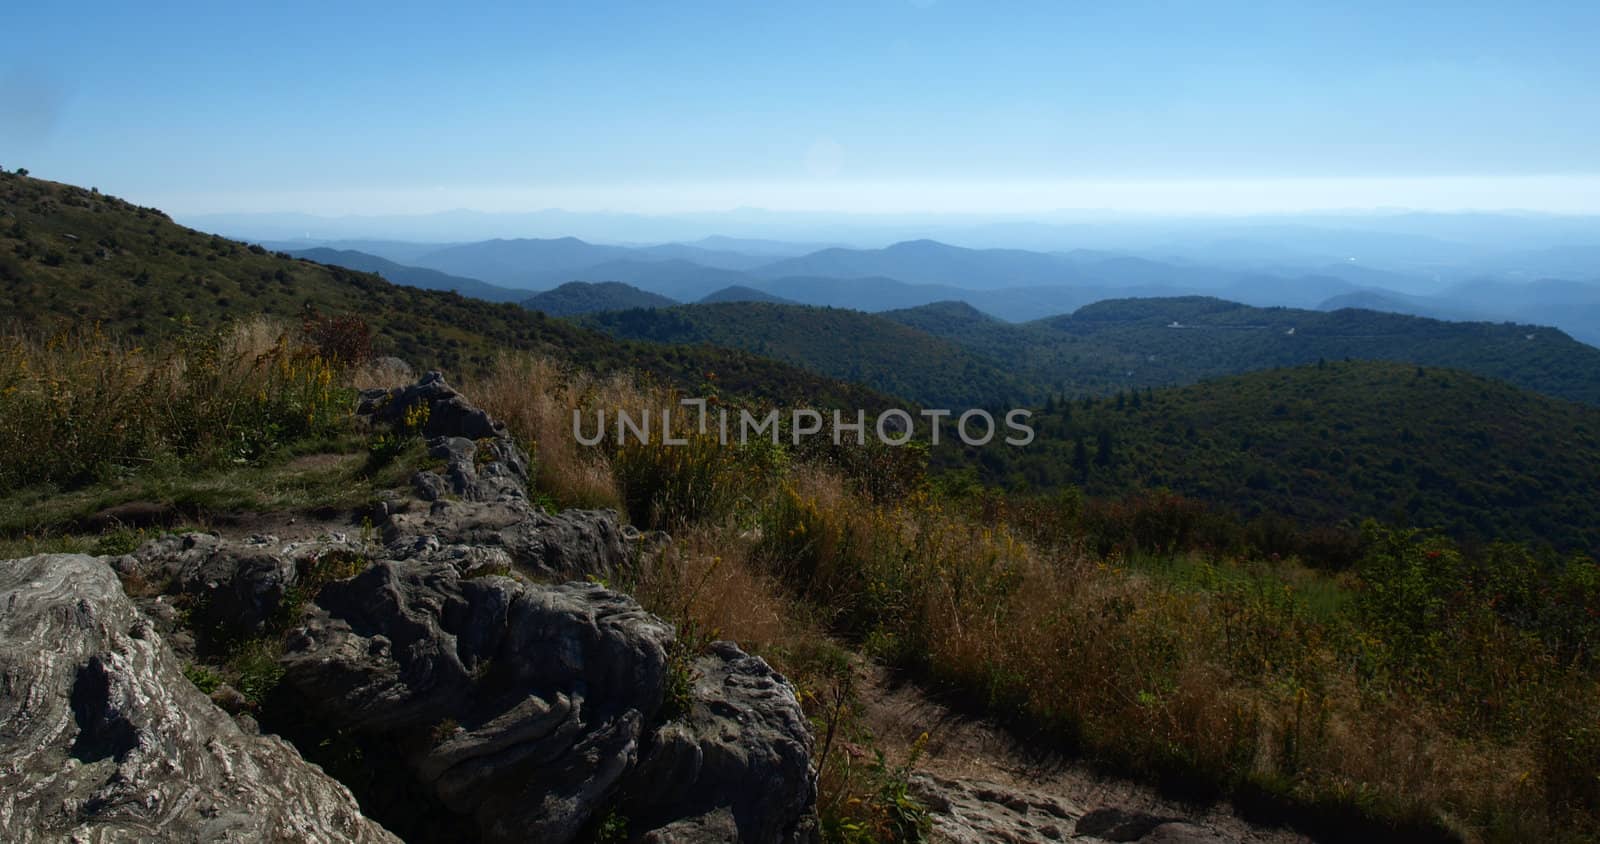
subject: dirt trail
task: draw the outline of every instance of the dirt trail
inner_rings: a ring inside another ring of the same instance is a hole
[[[1058,755],[1023,745],[996,724],[962,715],[932,699],[913,684],[891,682],[887,672],[874,666],[866,668],[859,693],[865,707],[864,718],[882,744],[903,756],[924,731],[929,737],[913,778],[913,790],[934,813],[934,840],[964,844],[981,842],[1134,841],[1169,844],[1199,844],[1203,842],[1244,842],[1282,844],[1312,840],[1291,831],[1254,826],[1232,814],[1228,806],[1197,807],[1165,799],[1148,786],[1104,777]]]

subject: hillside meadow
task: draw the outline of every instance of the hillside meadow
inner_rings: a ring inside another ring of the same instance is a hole
[[[1241,547],[1225,550],[1168,527],[1184,522],[1229,524],[1227,516],[1172,498],[1030,507],[984,488],[957,488],[926,472],[923,449],[724,447],[697,437],[689,447],[637,442],[580,447],[566,435],[572,409],[669,406],[677,394],[621,374],[602,374],[527,353],[506,353],[464,386],[535,454],[538,493],[546,506],[615,506],[641,527],[669,529],[675,542],[617,584],[678,625],[690,644],[731,637],[765,656],[797,682],[819,735],[842,732],[866,742],[850,660],[870,658],[1050,746],[1199,799],[1227,798],[1253,819],[1289,823],[1333,839],[1585,840],[1600,831],[1600,789],[1593,775],[1600,724],[1600,568],[1587,556],[1555,556],[1505,543],[1470,548],[1402,525],[1363,524],[1348,567],[1335,571]],[[295,325],[250,322],[177,346],[134,349],[102,334],[43,344],[13,336],[0,389],[3,476],[32,481],[5,498],[11,548],[122,547],[151,531],[92,533],[48,504],[164,477],[140,495],[207,488],[208,515],[264,505],[236,473],[250,470],[307,494],[268,505],[317,508],[319,487],[290,469],[299,453],[350,453],[337,471],[371,492],[402,479],[387,467],[422,459],[415,432],[364,429],[350,414],[348,385],[371,376]],[[895,763],[823,751],[824,836],[833,841],[917,840],[925,824]],[[72,461],[39,464],[42,445],[85,423],[81,395],[115,407],[127,426],[73,441]],[[1087,540],[1089,525],[1125,540],[1104,549]]]

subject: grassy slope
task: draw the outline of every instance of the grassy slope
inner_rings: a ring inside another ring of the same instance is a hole
[[[620,337],[671,343],[708,343],[767,355],[836,378],[863,383],[891,394],[907,396],[923,404],[950,407],[997,404],[1028,399],[1032,391],[1000,366],[953,343],[876,316],[850,310],[757,302],[726,302],[650,310],[640,309],[590,315],[582,321]]]
[[[501,349],[535,350],[600,371],[636,369],[698,392],[707,389],[705,374],[714,372],[720,388],[784,403],[807,402],[826,405],[882,407],[887,400],[866,389],[829,380],[790,366],[742,353],[701,348],[673,348],[625,342],[509,304],[493,304],[450,293],[392,285],[378,276],[289,258],[177,225],[160,212],[77,187],[6,173],[0,175],[0,309],[17,327],[32,330],[100,323],[114,334],[154,340],[175,333],[185,318],[202,327],[262,313],[296,319],[310,306],[326,314],[358,314],[372,326],[376,353],[397,355],[417,367],[440,367],[457,375],[485,371]]]
[[[1593,496],[1593,479],[1600,476],[1600,410],[1523,391],[1489,379],[1453,371],[1379,362],[1339,362],[1229,377],[1119,401],[1072,402],[1032,420],[1040,439],[1027,448],[973,454],[994,478],[1046,487],[1074,483],[1097,495],[1120,494],[1139,487],[1168,487],[1179,493],[1225,504],[1248,515],[1272,511],[1320,523],[1367,516],[1408,524],[1443,527],[1464,538],[1548,541],[1562,547],[1600,552],[1600,501]]]

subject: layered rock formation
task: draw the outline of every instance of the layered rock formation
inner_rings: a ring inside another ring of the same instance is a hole
[[[74,555],[47,555],[0,563],[0,840],[12,842],[75,840],[166,840],[211,841],[301,840],[374,842],[398,840],[362,814],[350,792],[278,738],[247,733],[184,677],[182,666],[148,618],[127,597],[112,570],[100,559]]]

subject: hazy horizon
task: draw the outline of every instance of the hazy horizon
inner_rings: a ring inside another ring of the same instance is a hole
[[[295,211],[319,215],[425,213],[445,210],[697,213],[738,208],[865,213],[1034,214],[1070,207],[1142,214],[1229,214],[1385,208],[1600,213],[1600,59],[1592,48],[1600,8],[1568,1],[1401,10],[1388,3],[1127,3],[1079,10],[1041,1],[993,6],[921,0],[864,4],[753,5],[728,3],[484,8],[449,15],[377,4],[284,4],[265,10],[192,3],[133,9],[102,3],[14,10],[0,79],[0,164],[113,193],[181,215]]]
[[[224,196],[160,193],[130,198],[181,215],[298,213],[318,217],[420,216],[453,213],[509,214],[551,212],[653,216],[759,212],[854,216],[1003,217],[1026,218],[1114,214],[1135,217],[1214,218],[1319,214],[1378,215],[1398,213],[1531,214],[1587,216],[1600,214],[1600,175],[1417,179],[1258,179],[1111,182],[1099,181],[977,184],[972,183],[664,185],[647,184],[565,189],[511,188],[447,188],[356,192],[241,193]]]

